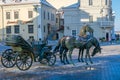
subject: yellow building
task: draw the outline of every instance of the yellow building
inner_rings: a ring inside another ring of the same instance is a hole
[[[51,4],[50,4],[45,0],[2,0],[2,1],[0,0],[0,39],[3,40],[5,39],[7,35],[20,35],[25,39],[34,38],[35,40],[39,40],[41,37],[42,41],[44,39],[49,35],[50,35],[50,34],[52,30],[54,26],[55,28],[56,10]]]

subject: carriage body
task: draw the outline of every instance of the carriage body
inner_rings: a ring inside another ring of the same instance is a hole
[[[12,67],[16,64],[17,67],[21,70],[28,70],[31,66],[34,60],[35,62],[36,60],[37,59],[38,59],[37,61],[41,60],[39,59],[40,57],[38,56],[42,53],[44,54],[42,58],[42,59],[47,58],[48,58],[48,56],[49,55],[45,55],[47,54],[45,53],[50,54],[49,57],[50,55],[49,59],[50,57],[51,59],[51,54],[53,57],[54,56],[54,63],[52,63],[52,65],[54,64],[56,60],[56,56],[54,55],[52,54],[53,53],[49,51],[51,50],[50,46],[46,46],[46,44],[44,43],[37,42],[37,43],[35,42],[31,44],[22,38],[21,36],[17,35],[9,35],[6,39],[6,44],[7,46],[11,46],[12,49],[8,49],[4,51],[2,56],[1,61],[3,65],[4,66],[8,68]],[[12,64],[10,65],[4,63],[4,59],[8,59],[6,60],[8,61]],[[22,66],[21,65],[21,64],[26,64]]]
[[[32,45],[28,42],[24,40],[21,36],[17,35],[10,35],[6,38],[6,42],[5,40],[7,46],[11,46],[14,52],[15,51],[21,52],[25,50],[28,51],[32,51]]]

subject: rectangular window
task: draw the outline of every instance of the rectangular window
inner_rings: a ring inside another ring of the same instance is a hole
[[[56,23],[58,23],[58,18],[56,18]]]
[[[89,5],[93,5],[93,1],[91,0],[89,0]]]
[[[72,30],[72,36],[76,36],[76,30]]]
[[[33,18],[33,11],[28,11],[28,18]]]
[[[34,36],[29,36],[29,39],[34,39]]]
[[[108,5],[108,0],[105,0],[105,5]]]
[[[6,0],[2,0],[2,2],[6,2]]]
[[[6,33],[9,34],[11,33],[11,26],[7,26],[6,29]]]
[[[45,17],[46,13],[44,10],[44,21],[46,17],[46,15]]]
[[[51,21],[54,21],[54,14],[51,14]]]
[[[49,17],[49,11],[48,14],[48,21],[49,19],[50,15]]]
[[[53,15],[51,12],[51,22],[53,17],[52,15]]]
[[[45,25],[44,27],[44,33],[45,31]]]
[[[52,18],[53,22],[55,17],[53,13],[53,20]]]
[[[6,12],[6,19],[10,19],[10,12]]]
[[[19,17],[19,13],[20,12],[16,11],[14,13],[14,19],[18,19]]]
[[[15,33],[19,33],[20,32],[19,25],[15,25],[14,27],[14,31]]]
[[[34,33],[33,25],[28,25],[28,33]]]
[[[89,22],[91,22],[92,24],[93,20],[93,16],[89,16]]]

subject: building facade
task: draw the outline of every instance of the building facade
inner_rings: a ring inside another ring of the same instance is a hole
[[[41,38],[43,40],[49,35],[55,25],[56,21],[55,22],[56,16],[56,9],[50,4],[45,0],[0,0],[0,39],[3,40],[5,39],[7,35],[20,35],[25,39],[34,38],[35,40],[39,40]]]
[[[79,34],[81,27],[86,23],[90,25],[94,30],[94,36],[98,39],[105,38],[107,42],[108,41],[111,40],[111,35],[114,34],[114,16],[112,12],[112,1],[110,0],[78,0],[78,2],[69,6],[65,7],[63,7],[64,15],[64,35],[71,35],[75,36]]]

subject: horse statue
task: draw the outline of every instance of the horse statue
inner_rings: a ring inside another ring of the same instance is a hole
[[[92,54],[93,57],[96,53],[101,52],[101,49],[98,41],[95,37],[86,35],[87,39],[86,38],[86,42],[82,41],[81,39],[83,35],[81,33],[84,32],[84,36],[86,32],[89,32],[93,34],[93,32],[92,28],[88,27],[89,26],[85,26],[81,29],[80,34],[78,39],[74,38],[76,37],[68,36],[62,37],[59,41],[57,46],[56,47],[54,51],[59,48],[60,48],[60,56],[61,62],[65,63],[64,59],[65,61],[65,57],[68,64],[70,62],[67,60],[67,56],[66,55],[68,50],[69,54],[68,53],[70,61],[73,65],[74,64],[72,60],[72,55],[71,57],[74,48],[82,49],[82,50],[86,49],[85,61],[87,65],[88,64],[87,61],[87,56],[92,64],[93,63],[90,56],[89,51],[92,46],[94,46],[95,47]],[[79,51],[79,55],[78,58],[79,60],[80,53]],[[82,54],[83,56],[83,51]],[[63,55],[63,59],[62,57]]]

